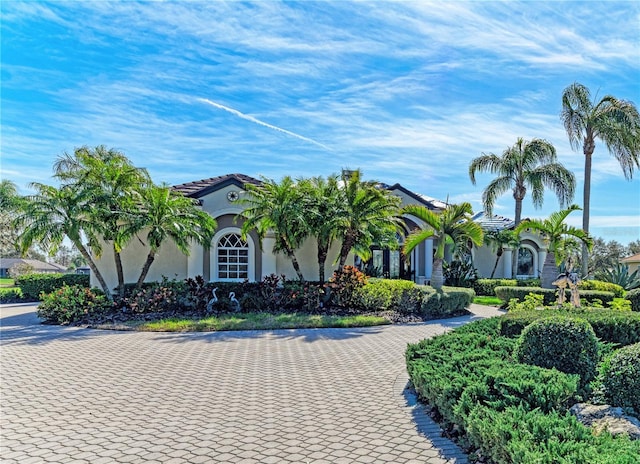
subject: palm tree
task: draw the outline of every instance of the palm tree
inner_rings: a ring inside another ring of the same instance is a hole
[[[217,226],[215,219],[200,209],[196,200],[184,196],[165,185],[153,185],[144,191],[137,221],[129,222],[122,232],[126,236],[137,234],[140,231],[145,231],[145,238],[144,243],[149,247],[149,251],[137,282],[136,288],[141,288],[150,268],[161,245],[167,240],[171,240],[181,252],[188,256],[190,251],[190,245],[193,240],[205,247],[209,247]]]
[[[521,220],[522,208],[522,201],[530,188],[534,207],[538,208],[542,207],[545,187],[554,191],[562,207],[572,201],[575,189],[575,176],[561,164],[557,162],[556,151],[552,144],[545,140],[539,139],[534,139],[529,142],[519,138],[513,146],[506,149],[501,156],[490,153],[473,159],[469,167],[469,174],[472,184],[476,183],[475,173],[487,171],[499,175],[484,189],[482,198],[484,207],[487,214],[492,214],[493,207],[497,199],[511,189],[515,200],[515,225],[519,224]]]
[[[434,258],[433,269],[431,284],[435,289],[441,289],[444,283],[443,270],[443,264],[446,246],[452,246],[456,248],[466,248],[470,240],[476,247],[483,244],[483,232],[481,226],[470,219],[472,208],[469,203],[465,202],[458,205],[448,205],[442,213],[436,213],[422,206],[410,205],[402,209],[404,213],[412,215],[425,223],[426,228],[415,230],[406,238],[403,251],[406,256],[424,240],[431,238],[437,239],[437,246]]]
[[[19,199],[18,191],[15,183],[7,179],[2,179],[0,182],[0,211],[4,212],[8,212],[13,210],[16,206]]]
[[[102,226],[102,239],[112,243],[118,284],[119,296],[124,298],[124,275],[121,257],[122,249],[133,236],[123,234],[127,221],[135,217],[141,190],[152,183],[146,170],[135,167],[125,155],[118,151],[101,145],[92,150],[86,147],[77,148],[72,155],[66,154],[58,158],[54,166],[55,176],[66,183],[88,191],[93,197],[91,212],[97,225]]]
[[[490,278],[494,278],[495,273],[500,260],[504,252],[504,247],[518,248],[520,242],[518,236],[511,230],[504,229],[502,230],[493,230],[484,234],[484,240],[496,253],[496,258]]]
[[[332,175],[327,178],[317,177],[300,181],[300,185],[303,190],[304,211],[306,215],[305,221],[310,234],[316,238],[317,244],[317,259],[320,285],[324,284],[325,278],[325,265],[330,247],[337,238],[341,220],[343,216],[342,194],[337,175]]]
[[[339,222],[338,237],[342,241],[339,259],[339,267],[341,268],[345,265],[348,255],[352,251],[366,262],[371,256],[371,246],[375,244],[384,247],[394,248],[398,246],[396,234],[401,227],[401,220],[399,216],[400,198],[391,194],[388,190],[380,188],[375,182],[366,182],[361,180],[361,170],[343,172],[342,179],[344,186],[342,190],[342,202],[343,206],[341,210],[342,217]]]
[[[595,141],[598,137],[606,146],[608,150],[617,160],[622,168],[625,179],[632,179],[634,169],[640,167],[640,116],[637,108],[632,102],[621,100],[609,95],[605,96],[597,102],[591,100],[591,96],[588,88],[576,82],[566,88],[563,93],[561,118],[569,138],[571,146],[575,151],[582,147],[585,158],[583,202],[583,230],[588,233],[589,229],[590,209],[590,197],[592,158],[595,148]],[[587,276],[588,268],[588,249],[583,245],[582,252],[582,274]]]
[[[540,233],[548,244],[548,252],[543,267],[541,279],[541,286],[544,288],[553,288],[552,282],[555,280],[558,274],[558,267],[567,257],[566,251],[572,248],[576,239],[584,244],[590,250],[593,244],[593,240],[587,232],[564,223],[567,216],[572,212],[581,209],[576,205],[572,205],[565,209],[551,214],[548,219],[540,220],[526,220],[522,222],[516,227],[515,232],[519,235],[524,229]]]
[[[16,224],[23,229],[19,238],[21,251],[25,253],[35,241],[53,254],[67,237],[83,256],[108,299],[112,299],[111,293],[101,273],[96,265],[90,250],[98,257],[101,252],[101,248],[95,221],[91,215],[87,206],[91,202],[92,198],[86,190],[75,189],[71,186],[62,186],[58,188],[38,183],[34,183],[30,186],[38,192],[26,198],[16,219]]]
[[[252,230],[256,231],[261,241],[269,230],[275,234],[274,253],[284,253],[289,258],[300,281],[305,281],[294,252],[302,245],[304,240],[308,235],[308,228],[306,222],[306,216],[303,206],[303,200],[302,189],[294,183],[291,177],[285,176],[279,184],[271,179],[262,178],[262,185],[247,184],[245,187],[248,195],[239,201],[248,207],[243,211],[242,216],[246,219],[242,227],[242,232],[244,237]]]

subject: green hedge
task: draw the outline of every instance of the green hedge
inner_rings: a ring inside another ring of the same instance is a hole
[[[474,290],[477,296],[496,296],[495,291],[495,287],[502,286],[517,286],[517,279],[478,279],[474,284]]]
[[[640,440],[631,441],[627,436],[613,437],[607,433],[595,435],[568,412],[553,411],[548,413],[538,410],[528,410],[523,407],[508,407],[501,411],[484,405],[479,405],[470,413],[467,425],[467,436],[471,444],[479,448],[483,456],[489,457],[494,464],[529,464],[552,463],[579,464],[637,464],[640,453]]]
[[[48,274],[28,274],[15,278],[15,285],[20,288],[25,299],[34,300],[40,299],[41,293],[50,293],[57,289],[67,285],[79,285],[85,287],[90,287],[90,276],[85,274],[73,274],[52,273]]]
[[[471,305],[475,296],[475,292],[471,288],[449,287],[443,287],[439,292],[430,287],[426,287],[423,291],[423,298],[420,307],[420,313],[423,318],[428,319],[434,319],[447,317],[458,313]]]
[[[625,296],[625,291],[623,287],[614,283],[607,282],[595,280],[584,280],[579,283],[580,294],[584,290],[591,290],[609,292],[613,293],[616,298],[621,298]]]
[[[562,310],[543,310],[508,313],[500,319],[500,335],[511,337],[518,337],[528,325],[537,320],[561,316],[574,315],[587,321],[592,326],[597,337],[603,341],[609,342],[624,346],[640,342],[640,314],[632,312],[624,312],[602,309],[576,310],[569,312]]]
[[[618,350],[603,363],[600,374],[606,398],[608,399],[608,403],[614,406],[629,407],[640,413],[640,342]]]
[[[502,317],[472,323],[441,336],[409,345],[405,355],[410,378],[419,396],[435,407],[447,426],[454,427],[462,436],[463,441],[476,447],[495,464],[574,463],[635,464],[640,451],[640,441],[631,441],[625,436],[612,438],[607,432],[596,436],[566,410],[577,398],[578,376],[514,362],[512,354],[518,340],[500,335]]]
[[[381,279],[371,278],[367,284],[355,290],[354,300],[359,307],[365,311],[395,311],[405,314],[418,314],[423,297],[423,293],[420,288],[410,281],[404,280]]]
[[[631,303],[632,311],[640,312],[640,288],[636,289],[634,289],[627,292],[625,296],[625,299],[629,300]]]
[[[557,300],[556,289],[545,289],[538,287],[506,287],[495,287],[496,296],[502,300],[507,305],[512,298],[514,298],[521,302],[524,301],[525,297],[530,293],[544,296],[544,305],[553,305]],[[599,300],[601,304],[605,306],[615,298],[614,293],[601,291],[589,290],[579,290],[580,300],[585,300],[589,303]],[[570,292],[566,290],[567,301],[569,301]]]
[[[22,292],[19,288],[0,288],[0,303],[12,303],[24,301],[23,297]]]

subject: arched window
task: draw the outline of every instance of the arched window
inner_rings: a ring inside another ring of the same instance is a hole
[[[243,240],[239,234],[235,233],[230,233],[221,236],[216,245],[217,267],[217,276],[219,280],[244,280],[249,278],[249,246],[247,242]]]
[[[533,251],[529,248],[521,247],[518,249],[517,266],[517,276],[528,277],[534,277],[535,268],[534,261],[534,256]]]

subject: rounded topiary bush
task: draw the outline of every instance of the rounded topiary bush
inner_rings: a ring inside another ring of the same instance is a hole
[[[640,312],[640,288],[639,288],[628,291],[625,296],[625,298],[631,302],[631,305],[632,311],[636,311]]]
[[[515,356],[520,362],[547,368],[555,368],[561,372],[580,375],[582,387],[595,377],[598,360],[598,340],[591,325],[586,320],[558,317],[534,321],[524,329],[516,345]]]
[[[631,407],[640,414],[640,342],[620,349],[615,352],[603,365],[601,369],[601,376],[607,399],[612,406]]]

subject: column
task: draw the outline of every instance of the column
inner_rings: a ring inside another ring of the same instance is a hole
[[[428,239],[424,241],[425,249],[425,277],[428,282],[431,278],[433,270],[433,239]]]
[[[503,253],[502,257],[503,263],[503,278],[508,279],[512,278],[512,269],[513,249],[508,247],[503,247]]]
[[[538,253],[538,266],[535,274],[533,275],[536,277],[541,277],[542,271],[544,267],[544,263],[546,259],[548,251],[546,248],[540,248],[539,252]]]
[[[268,232],[265,236],[262,241],[262,267],[260,275],[263,277],[273,274],[277,274],[276,257],[272,250],[275,244],[275,237],[272,232]]]
[[[204,250],[203,246],[192,240],[190,247],[190,251],[189,255],[187,259],[187,277],[194,278],[199,275],[203,275],[204,271],[203,267],[204,263]]]

